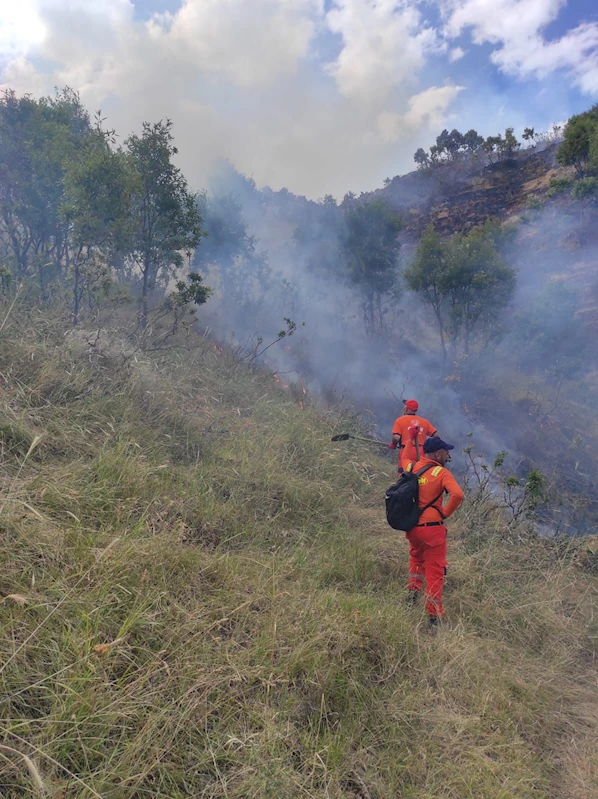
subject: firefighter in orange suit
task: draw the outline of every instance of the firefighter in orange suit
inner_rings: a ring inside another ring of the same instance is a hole
[[[447,530],[445,522],[461,504],[464,496],[463,491],[451,473],[445,468],[445,464],[450,461],[450,451],[455,447],[446,443],[437,435],[426,440],[423,446],[423,456],[418,462],[407,466],[408,471],[417,472],[427,466],[430,467],[419,477],[418,486],[419,507],[422,511],[417,526],[405,533],[410,545],[410,555],[409,578],[407,586],[409,602],[414,604],[425,583],[426,609],[431,627],[435,626],[443,615],[442,595],[447,563]],[[445,492],[449,494],[448,502],[444,506],[443,501]]]
[[[418,403],[414,398],[404,402],[405,413],[396,419],[392,431],[392,440],[388,446],[392,449],[399,448],[398,469],[399,475],[405,470],[408,464],[417,461],[422,452],[422,447],[427,437],[435,436],[438,430],[425,418],[417,415]]]

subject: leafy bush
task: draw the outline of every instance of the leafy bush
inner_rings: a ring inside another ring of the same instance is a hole
[[[579,200],[583,200],[598,194],[598,178],[592,177],[587,177],[579,180],[575,183],[573,190],[573,196]]]
[[[526,200],[525,207],[529,210],[536,210],[540,209],[543,205],[542,200],[536,195],[530,195]]]
[[[574,183],[573,179],[568,177],[551,177],[549,183],[549,188],[547,191],[547,196],[552,197],[560,193],[566,192]]]

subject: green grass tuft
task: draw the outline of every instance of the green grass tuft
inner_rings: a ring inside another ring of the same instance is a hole
[[[447,622],[435,637],[428,634],[422,608],[408,608],[401,602],[407,567],[407,544],[385,524],[380,500],[395,468],[357,441],[330,444],[338,420],[324,419],[314,404],[278,387],[271,376],[250,369],[203,337],[185,349],[121,359],[68,347],[58,319],[22,330],[6,328],[0,346],[3,499],[0,503],[0,793],[9,799],[42,795],[64,799],[294,798],[407,799],[585,799],[598,795],[598,700],[596,696],[598,580],[592,541],[502,540],[496,512],[462,513],[450,527],[450,567],[446,592]]]

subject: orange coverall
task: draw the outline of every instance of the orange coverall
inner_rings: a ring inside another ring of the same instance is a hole
[[[434,503],[421,514],[418,525],[407,533],[406,537],[410,545],[410,563],[407,590],[420,592],[426,579],[426,612],[432,616],[442,616],[444,612],[442,602],[443,586],[447,563],[447,531],[444,520],[451,516],[461,503],[464,496],[463,491],[451,473],[435,461],[424,456],[415,465],[408,465],[407,469],[416,472],[428,465],[432,466],[419,479],[419,507],[423,509],[429,502]],[[449,500],[443,508],[443,495],[446,491],[450,496]]]
[[[409,439],[408,430],[414,424],[419,425],[420,430],[417,437],[420,447],[420,458],[423,453],[423,444],[427,438],[436,434],[436,428],[426,419],[415,414],[405,414],[396,419],[392,430],[392,434],[401,436],[400,448],[398,462],[399,469],[405,470],[408,464],[417,461],[415,442]]]

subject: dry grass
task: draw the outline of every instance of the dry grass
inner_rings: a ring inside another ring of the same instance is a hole
[[[402,607],[401,596],[406,569],[406,544],[381,521],[380,497],[394,469],[357,442],[330,445],[334,424],[301,397],[277,389],[271,376],[252,372],[204,338],[190,349],[123,360],[66,346],[59,319],[20,329],[9,322],[0,341],[0,421],[3,441],[0,528],[0,793],[5,797],[136,799],[299,797],[374,799],[588,799],[598,791],[596,661],[598,585],[582,545],[532,540],[516,547],[458,521],[451,527],[451,566],[447,590],[448,621],[437,637],[428,636],[420,611]]]

